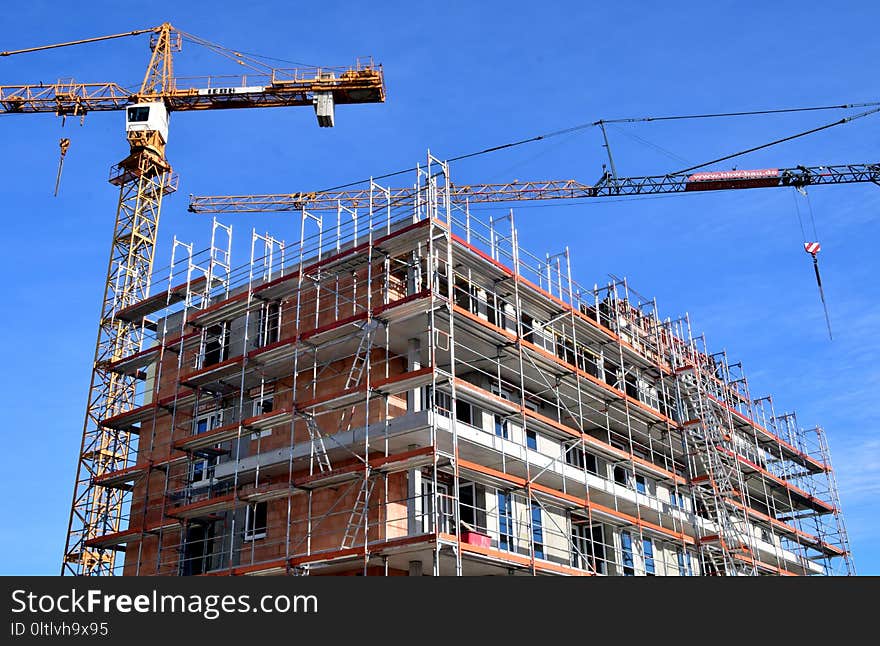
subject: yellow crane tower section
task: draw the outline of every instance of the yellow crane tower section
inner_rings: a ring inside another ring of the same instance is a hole
[[[171,111],[298,106],[313,106],[320,127],[334,126],[336,105],[385,102],[383,69],[370,62],[341,70],[337,68],[274,69],[255,59],[194,36],[165,23],[158,27],[1,53],[0,57],[150,33],[151,56],[140,87],[132,91],[112,82],[96,83],[61,82],[52,84],[0,85],[0,112],[16,114],[53,113],[64,118],[99,111],[125,111],[129,155],[112,168],[109,181],[120,190],[104,290],[96,347],[61,574],[79,575],[114,575],[115,551],[90,547],[89,540],[122,529],[123,491],[95,484],[96,477],[126,467],[132,445],[130,432],[106,427],[101,421],[135,407],[136,378],[108,370],[109,363],[140,350],[143,339],[142,325],[117,318],[116,313],[148,296],[163,196],[176,191],[178,181],[165,155]],[[173,72],[173,54],[179,50],[185,38],[257,71],[235,79],[212,77],[177,81]]]

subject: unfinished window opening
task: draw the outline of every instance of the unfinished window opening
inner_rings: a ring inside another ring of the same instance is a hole
[[[440,273],[440,266],[438,266],[438,272],[436,276],[435,285],[435,290],[438,296],[445,298],[448,298],[448,294],[449,282],[447,277],[444,273]]]
[[[202,368],[221,362],[227,359],[229,354],[230,338],[227,322],[206,327],[205,334],[204,351],[201,364]]]
[[[575,355],[574,344],[572,340],[562,335],[557,334],[555,337],[555,350],[558,357],[567,363],[575,366]]]
[[[475,485],[472,483],[459,483],[459,494],[460,520],[463,526],[476,530]]]
[[[499,549],[510,551],[515,551],[515,545],[512,506],[512,496],[509,492],[497,491],[499,533],[498,544]]]
[[[264,303],[260,310],[258,340],[258,345],[261,347],[277,342],[280,338],[281,322],[281,303],[277,301]]]
[[[544,558],[543,523],[542,509],[539,503],[531,501],[531,514],[532,536],[534,555],[537,558]]]
[[[209,484],[213,478],[214,467],[219,463],[219,456],[210,456],[202,455],[194,457],[190,465],[190,484],[193,486],[203,486]],[[194,420],[193,433],[195,435],[201,434],[212,430],[222,425],[222,411],[213,411],[199,416]]]
[[[620,376],[621,370],[619,366],[610,361],[606,358],[603,362],[604,370],[604,381],[609,385],[618,388],[620,384]]]
[[[495,435],[504,439],[508,439],[508,421],[503,415],[499,414],[494,414],[494,421]]]
[[[693,572],[691,553],[683,549],[679,549],[677,553],[678,567],[680,576],[694,576],[694,570]]]
[[[512,399],[510,391],[504,389],[496,383],[492,383],[491,386],[491,392],[498,397],[509,401]]]
[[[209,571],[211,567],[211,558],[213,554],[214,538],[213,524],[198,524],[189,524],[186,530],[186,535],[181,555],[180,572],[181,576],[193,576],[203,574]]]
[[[581,469],[585,469],[591,473],[598,474],[598,468],[597,457],[593,454],[585,451],[582,444],[575,444],[565,453],[565,460],[567,464]]]
[[[599,524],[591,524],[580,522],[572,524],[572,544],[571,563],[573,567],[601,574],[606,574],[606,564],[603,526]]]
[[[454,301],[456,305],[474,314],[479,314],[478,288],[463,277],[456,276],[454,283]]]
[[[570,465],[582,469],[584,466],[584,455],[582,447],[580,444],[567,445],[563,443],[564,456],[565,462]]]
[[[493,294],[490,294],[487,298],[487,318],[488,322],[502,329],[507,329],[508,322],[507,319],[507,302]]]
[[[648,538],[643,538],[642,543],[644,563],[646,576],[655,576],[656,572],[654,556],[654,547],[652,539]]]
[[[620,532],[621,544],[621,558],[622,572],[623,576],[635,576],[635,566],[632,539],[631,533],[624,531]]]
[[[389,298],[392,301],[407,295],[408,291],[407,287],[409,274],[409,260],[405,255],[390,259],[390,266],[388,278]]]
[[[456,419],[463,423],[476,426],[475,421],[477,414],[475,408],[470,403],[460,400],[456,400]]]
[[[444,416],[449,417],[452,406],[450,394],[439,390],[435,390],[432,386],[425,386],[423,392],[423,398],[427,409],[431,409]]]
[[[485,496],[485,488],[475,483],[465,482],[459,484],[459,513],[463,540],[470,542],[467,532],[472,532],[480,535],[477,539],[488,539],[489,537],[486,521]]]
[[[625,376],[625,393],[630,397],[637,400],[641,400],[637,376],[630,371],[629,370]]]
[[[244,537],[244,541],[252,541],[261,539],[266,537],[267,529],[267,502],[259,502],[247,505],[245,522]]]
[[[598,461],[597,456],[593,454],[588,452],[584,452],[584,462],[585,468],[589,473],[599,474],[598,465]]]
[[[522,337],[524,341],[534,342],[534,325],[535,323],[533,317],[522,312],[520,320],[522,331]]]
[[[252,415],[255,417],[261,416],[272,412],[274,407],[273,395],[269,394],[264,396],[262,399],[258,398],[253,401],[253,406]],[[272,431],[271,429],[267,429],[254,432],[251,436],[252,439],[257,439],[261,437],[265,437],[271,435]]]
[[[438,526],[437,531],[443,533],[454,533],[455,529],[452,525],[453,516],[452,507],[452,502],[447,484],[443,483],[437,483],[437,516]],[[429,477],[425,476],[421,480],[422,527],[423,533],[434,533],[435,521],[435,500],[433,482]]]
[[[577,367],[588,374],[595,377],[599,378],[599,355],[586,347],[578,344],[576,348],[577,354]]]
[[[680,491],[676,490],[670,490],[670,501],[673,507],[684,510],[686,507],[684,494]]]
[[[595,321],[598,320],[596,310],[594,306],[584,303],[579,303],[578,309],[582,314],[591,319]]]
[[[533,430],[527,429],[525,434],[526,436],[526,442],[527,448],[537,451],[538,449],[538,433]]]
[[[610,292],[599,304],[599,323],[613,331],[617,331],[616,318],[616,314],[615,310],[614,299]]]

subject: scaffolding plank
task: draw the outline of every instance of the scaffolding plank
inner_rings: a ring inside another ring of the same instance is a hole
[[[403,453],[383,457],[378,459],[370,460],[371,467],[385,473],[390,473],[404,471],[433,463],[434,447],[429,446],[411,450]]]
[[[108,366],[110,370],[119,374],[132,376],[136,376],[141,369],[155,363],[159,358],[161,351],[161,347],[157,345],[116,361],[111,362]]]
[[[430,290],[423,290],[380,306],[374,309],[374,317],[381,319],[387,324],[399,323],[418,315],[424,314],[430,311],[431,295]],[[438,302],[435,306],[439,306]]]
[[[120,546],[141,535],[141,530],[136,528],[130,528],[125,530],[100,536],[88,540],[84,543],[88,547],[99,548],[110,548]]]
[[[200,327],[206,327],[214,324],[233,320],[246,312],[250,303],[248,291],[244,291],[239,293],[207,307],[203,309],[194,311],[187,319],[187,323]]]
[[[160,311],[173,304],[183,301],[186,296],[187,289],[196,289],[202,287],[207,279],[203,276],[186,283],[183,283],[173,287],[166,291],[160,292],[138,302],[117,311],[116,318],[127,322],[138,323],[147,315]]]
[[[294,496],[304,492],[289,485],[286,483],[262,486],[240,494],[239,499],[245,502],[252,503],[274,500]]]
[[[203,433],[195,434],[174,442],[174,448],[179,450],[190,451],[196,451],[201,449],[205,449],[219,443],[234,439],[239,435],[239,424],[235,422],[211,430]],[[241,436],[246,436],[250,434],[245,431]]]
[[[423,232],[422,229],[427,229],[429,225],[429,220],[423,219],[416,222],[405,224],[402,223],[391,225],[400,227],[385,235],[375,238],[372,245],[378,250],[393,257],[411,249],[414,242],[424,238],[424,234],[428,231]]]
[[[245,428],[252,431],[260,431],[275,427],[290,422],[292,415],[292,408],[283,408],[247,418],[242,422]]]
[[[195,392],[187,392],[183,394],[178,393],[159,400],[158,405],[161,408],[172,410],[182,408],[193,405],[197,398]]]
[[[177,352],[190,349],[199,345],[201,340],[201,334],[199,331],[196,331],[168,338],[161,343],[168,349]]]
[[[173,508],[167,512],[168,516],[176,518],[189,519],[209,515],[219,511],[230,509],[234,507],[237,501],[235,494],[231,493],[225,495],[206,499]]]
[[[298,272],[294,272],[271,280],[253,288],[253,292],[254,296],[264,301],[269,301],[280,300],[295,293],[298,285]]]
[[[93,478],[93,483],[102,487],[115,488],[126,488],[130,489],[132,484],[144,476],[148,468],[147,465],[134,465],[123,469],[109,472]]]
[[[155,403],[150,403],[132,409],[111,417],[105,419],[101,421],[101,425],[108,428],[125,431],[137,434],[140,430],[139,424],[150,419],[159,412],[159,406]]]
[[[226,379],[231,376],[241,372],[244,362],[244,358],[240,355],[196,371],[180,379],[180,384],[192,387],[206,387],[210,385],[219,385]]]
[[[432,383],[433,371],[433,367],[427,367],[416,370],[407,372],[382,380],[374,382],[372,386],[374,391],[380,394],[387,395],[392,395],[415,389]]]
[[[301,336],[301,340],[306,341],[313,345],[321,345],[333,340],[362,331],[362,325],[367,319],[367,312],[363,311],[356,314],[342,318],[322,326],[304,332]]]
[[[295,355],[298,349],[298,345],[296,337],[291,337],[255,349],[250,351],[247,356],[249,361],[253,361],[262,366],[266,367],[292,359]]]

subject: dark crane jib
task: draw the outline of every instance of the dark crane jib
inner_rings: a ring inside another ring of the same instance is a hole
[[[454,200],[476,203],[582,199],[690,192],[777,187],[803,188],[807,186],[858,183],[874,183],[880,185],[880,163],[790,168],[726,171],[635,177],[614,177],[607,172],[595,184],[586,184],[572,180],[531,181],[487,184],[453,185],[449,191]],[[191,196],[189,210],[196,213],[217,213],[289,211],[304,208],[308,210],[334,210],[340,205],[351,208],[366,204],[370,198],[368,189],[253,195]],[[389,195],[393,203],[413,198],[416,190],[409,188],[390,189]]]

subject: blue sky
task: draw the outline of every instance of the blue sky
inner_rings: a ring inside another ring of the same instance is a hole
[[[880,45],[874,34],[880,15],[876,3],[664,3],[661,11],[644,2],[616,2],[352,3],[186,2],[164,13],[133,11],[130,3],[92,2],[77,6],[36,0],[5,10],[9,26],[0,49],[15,49],[142,28],[167,20],[187,31],[236,49],[308,64],[343,65],[369,53],[385,66],[389,102],[383,105],[340,107],[335,129],[319,129],[309,108],[173,114],[168,156],[181,177],[181,191],[164,202],[157,265],[166,264],[172,235],[206,246],[211,217],[186,214],[187,194],[260,193],[319,189],[415,165],[429,146],[438,157],[448,157],[598,119],[877,101],[876,68]],[[877,286],[880,188],[870,185],[814,188],[809,195],[823,249],[820,260],[836,338],[829,343],[809,259],[802,249],[793,196],[787,188],[517,208],[522,246],[541,253],[571,246],[575,276],[581,283],[603,282],[609,273],[627,277],[640,292],[656,297],[663,316],[687,313],[712,347],[744,362],[754,396],[773,392],[778,412],[797,410],[801,425],[827,428],[859,574],[880,574],[880,445],[877,392],[880,385],[880,290]],[[0,317],[6,369],[0,373],[0,391],[8,422],[0,442],[0,478],[5,492],[0,507],[0,573],[56,573],[60,567],[107,253],[118,192],[106,182],[109,167],[126,155],[122,113],[89,114],[84,126],[47,115],[0,118],[0,183],[4,213],[0,252],[4,316]],[[840,112],[618,126],[608,129],[620,175],[639,175],[672,171],[840,118]],[[536,179],[596,180],[605,160],[598,130],[591,129],[455,164],[451,174],[457,183]],[[47,82],[63,77],[134,85],[142,77],[148,56],[147,36],[0,59],[0,84]],[[718,166],[748,168],[877,161],[880,114]],[[178,76],[236,72],[224,60],[188,44],[177,59]],[[231,217],[241,242],[252,226],[294,240],[294,223],[277,214]],[[72,138],[59,198],[52,197],[60,136]]]

